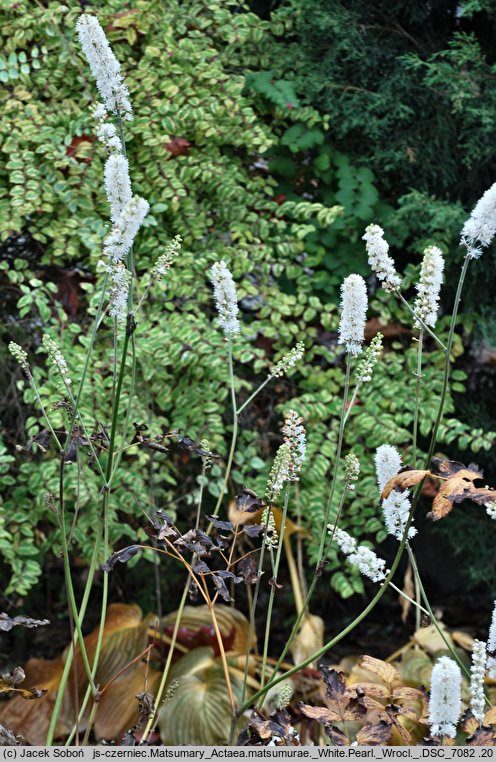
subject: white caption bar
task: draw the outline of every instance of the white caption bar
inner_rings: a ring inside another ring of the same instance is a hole
[[[242,759],[253,760],[266,758],[323,760],[334,758],[356,760],[368,758],[379,760],[408,758],[414,760],[432,758],[440,760],[489,759],[496,758],[496,750],[491,747],[354,747],[347,748],[339,747],[170,747],[163,746],[138,747],[108,747],[102,746],[68,747],[0,746],[0,759],[19,762],[23,760],[40,760],[81,759],[87,762],[111,760],[197,760],[204,762],[231,759]]]

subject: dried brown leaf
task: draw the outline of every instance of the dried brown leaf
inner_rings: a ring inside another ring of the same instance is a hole
[[[374,746],[387,744],[391,738],[392,730],[389,723],[384,720],[382,720],[377,723],[365,725],[356,735],[356,739],[360,745]]]
[[[494,729],[483,726],[475,731],[466,741],[466,746],[496,746],[496,733]]]
[[[375,674],[379,677],[386,683],[387,687],[391,690],[394,682],[399,680],[399,673],[395,666],[388,663],[365,654],[360,661],[360,667],[369,671]]]
[[[428,470],[408,469],[401,471],[387,482],[382,492],[381,497],[382,500],[386,499],[394,489],[401,492],[415,486],[421,482],[426,476],[431,475]]]

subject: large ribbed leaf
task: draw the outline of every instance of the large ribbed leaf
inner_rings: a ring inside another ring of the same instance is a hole
[[[213,745],[224,744],[228,741],[231,724],[231,707],[224,672],[220,658],[215,658],[211,648],[198,648],[180,659],[174,666],[170,673],[169,684],[174,680],[178,680],[179,684],[172,697],[165,705],[159,717],[159,726],[163,743],[167,745]],[[231,673],[231,683],[236,702],[240,703],[242,692],[242,679]]]

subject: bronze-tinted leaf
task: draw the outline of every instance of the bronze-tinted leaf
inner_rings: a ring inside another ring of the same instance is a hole
[[[385,486],[381,494],[381,499],[383,500],[387,498],[394,489],[401,492],[415,486],[421,482],[426,476],[430,475],[430,471],[426,470],[408,469],[401,471],[390,479]]]
[[[327,725],[324,729],[326,734],[330,739],[332,744],[336,746],[350,746],[350,740],[342,730],[335,726]]]
[[[33,628],[50,624],[50,621],[46,619],[40,620],[33,619],[22,615],[16,616],[13,618],[9,617],[6,613],[0,613],[0,631],[9,632],[14,626],[23,626],[27,628]]]
[[[103,571],[108,572],[113,570],[116,563],[119,562],[125,564],[132,558],[140,552],[141,548],[137,545],[132,545],[118,551],[111,556],[101,567]]]
[[[486,726],[482,726],[473,733],[466,741],[466,746],[496,746],[496,733],[494,729]]]
[[[241,494],[237,495],[235,498],[236,508],[241,512],[247,512],[251,513],[259,510],[265,505],[263,499],[259,498],[251,489],[244,488]]]
[[[236,567],[240,574],[243,578],[245,584],[252,584],[256,583],[258,576],[258,566],[256,561],[254,557],[251,555],[247,556],[239,561]]]
[[[487,711],[484,716],[484,725],[486,726],[496,724],[496,706],[495,708],[494,706],[487,710]]]
[[[229,531],[229,532],[233,530],[233,524],[229,521],[224,521],[219,519],[215,516],[211,515],[205,515],[205,517],[213,526],[215,528],[219,529],[223,531]]]
[[[394,682],[399,680],[399,672],[394,666],[388,663],[370,656],[364,655],[360,661],[360,667],[374,673],[384,681],[390,690]]]
[[[468,499],[482,505],[496,502],[496,491],[486,486],[476,485],[475,482],[483,479],[483,472],[474,464],[470,464],[468,468],[458,462],[435,459],[435,464],[440,477],[446,479],[441,486],[433,502],[432,511],[429,515],[434,521],[445,517],[451,512],[454,503],[458,503]]]
[[[251,525],[243,525],[243,531],[248,537],[253,538],[257,537],[263,530],[263,526],[258,524]]]
[[[216,574],[212,574],[211,578],[219,595],[227,602],[231,602],[232,600],[231,596],[228,590],[224,581],[221,577]]]
[[[460,722],[460,726],[463,731],[471,735],[474,734],[479,727],[479,723],[470,710],[467,710],[463,715]],[[490,724],[486,722],[485,724]]]
[[[391,738],[392,732],[391,726],[384,720],[377,722],[379,723],[365,725],[356,735],[356,739],[360,745],[374,746],[387,744]]]

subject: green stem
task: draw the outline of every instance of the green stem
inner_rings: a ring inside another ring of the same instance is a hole
[[[46,746],[51,746],[55,735],[56,725],[60,711],[65,689],[72,665],[77,639],[77,632],[75,634],[67,655],[60,683],[51,717],[46,742]],[[101,538],[101,534],[98,534],[95,544],[88,574],[88,579],[93,579],[97,564],[99,554]],[[79,619],[81,626],[84,619],[91,589],[91,585],[86,585],[79,613]],[[102,529],[99,523],[99,531]]]
[[[269,502],[267,509],[267,514],[265,523],[262,534],[262,542],[257,572],[257,577],[250,614],[248,634],[248,642],[245,662],[241,703],[245,700],[249,667],[250,650],[255,626],[255,617],[263,569],[266,547],[265,539],[273,503]],[[234,718],[230,734],[232,734],[235,726]]]
[[[63,453],[63,448],[53,428],[47,413],[43,404],[36,384],[30,370],[27,374],[29,382],[34,392],[39,406],[42,414],[52,435],[53,436],[58,449],[61,454]]]
[[[243,404],[237,411],[238,417],[242,412],[252,401],[259,393],[275,376],[270,375],[251,395]]]
[[[417,322],[421,325],[422,329],[426,331],[437,343],[445,353],[449,350],[444,344],[437,336],[425,323],[419,316],[403,296],[399,290],[394,291],[398,297],[411,313]]]
[[[229,379],[232,405],[233,421],[233,425],[231,445],[222,486],[212,515],[217,516],[221,506],[224,495],[226,491],[229,479],[236,447],[238,432],[238,414],[236,404],[236,397],[234,383],[234,375],[232,349],[231,339],[228,339],[228,351]],[[210,524],[206,534],[209,534],[213,526]]]
[[[267,661],[273,605],[276,591],[278,574],[282,551],[290,493],[290,485],[289,481],[286,485],[280,532],[279,532],[277,551],[273,571],[273,577],[271,581],[271,586],[267,611],[262,664],[260,684],[262,688],[265,682],[265,676]]]
[[[350,357],[348,352],[346,355],[346,363],[345,382],[339,428],[338,440],[333,477],[328,499],[324,515],[317,561],[317,569],[323,559],[323,551],[326,538],[326,532],[331,510],[335,488],[337,481],[340,463],[345,425],[347,404],[350,381]]]
[[[413,427],[412,444],[413,456],[412,454],[413,468],[416,468],[417,454],[418,421],[420,402],[420,393],[422,373],[422,361],[423,339],[423,330],[420,330],[418,341],[417,358],[416,386],[415,397],[415,405]]]

